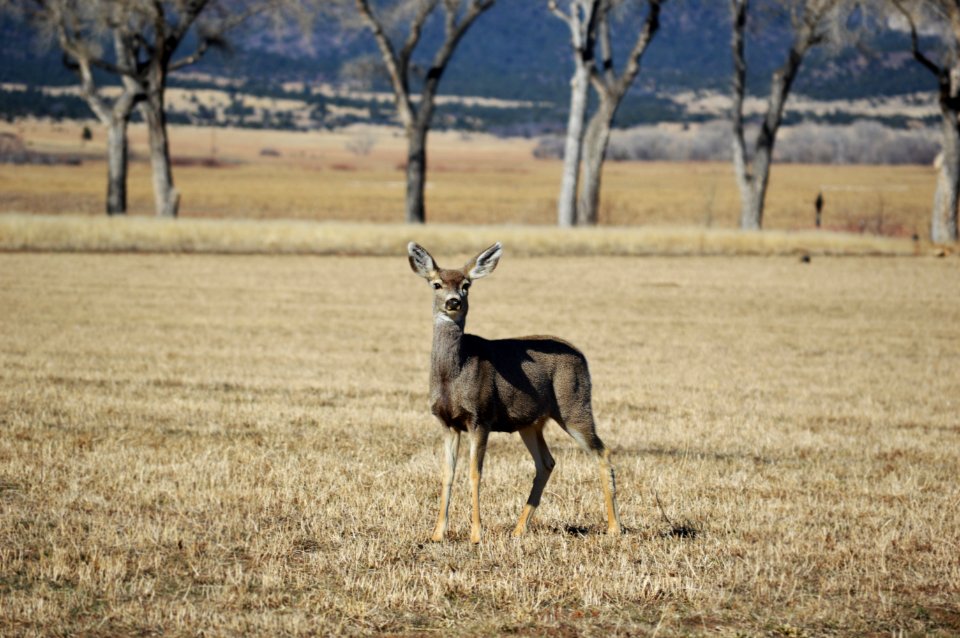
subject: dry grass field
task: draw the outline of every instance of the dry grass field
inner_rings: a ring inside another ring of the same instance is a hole
[[[482,496],[486,535],[480,547],[470,546],[464,465],[455,483],[451,542],[429,543],[439,489],[439,429],[428,414],[426,389],[431,329],[429,292],[401,257],[0,254],[0,635],[163,635],[502,634],[549,636],[632,634],[819,635],[957,635],[960,631],[960,426],[958,422],[960,327],[957,259],[918,258],[701,258],[528,258],[511,255],[509,244],[498,272],[475,287],[469,330],[492,338],[545,331],[578,343],[591,360],[600,433],[614,452],[625,537],[605,537],[599,484],[592,463],[554,426],[547,437],[558,463],[529,536],[517,541],[509,536],[532,481],[533,465],[517,436],[492,436]],[[443,265],[461,261],[441,245],[428,245]]]
[[[210,129],[175,126],[171,128],[171,149],[181,165],[175,167],[175,179],[182,196],[182,217],[194,217],[399,222],[403,215],[405,142],[394,130],[358,128],[335,132],[302,133],[243,129]],[[561,162],[532,158],[533,141],[436,131],[430,135],[427,211],[429,221],[464,224],[555,224]],[[885,235],[926,236],[935,180],[933,168],[918,166],[824,166],[774,165],[764,226],[769,229],[792,230],[813,227],[813,203],[819,191],[825,193],[824,225],[831,229]],[[600,222],[610,226],[638,225],[736,228],[739,206],[731,167],[725,163],[675,163],[609,162],[605,167]],[[0,132],[19,134],[33,150],[44,153],[81,154],[90,158],[78,167],[4,166],[0,170],[0,210],[54,214],[102,215],[106,187],[101,130],[92,124],[95,140],[81,146],[80,123],[22,122],[15,125],[0,123]],[[131,166],[130,203],[132,214],[149,215],[153,210],[147,163],[138,160]],[[140,126],[131,126],[131,146],[135,155],[146,157],[145,130]],[[356,155],[346,148],[357,138],[371,138],[374,147],[368,155]],[[213,157],[217,167],[202,165]]]

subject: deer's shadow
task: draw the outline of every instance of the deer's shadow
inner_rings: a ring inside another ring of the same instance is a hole
[[[651,539],[658,538],[674,538],[694,540],[702,534],[702,530],[689,521],[685,521],[681,523],[675,523],[671,521],[666,525],[658,529],[648,530],[642,530],[634,528],[623,527],[622,536],[631,536],[646,537]],[[544,528],[555,534],[566,535],[583,538],[594,536],[602,536],[606,534],[605,529],[601,526],[590,526],[567,523],[559,525],[554,525]]]

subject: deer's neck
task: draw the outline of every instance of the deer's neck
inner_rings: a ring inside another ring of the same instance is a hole
[[[464,324],[455,322],[444,317],[435,317],[433,338],[431,368],[431,385],[443,384],[457,377],[463,365],[462,348],[462,343],[464,332]]]

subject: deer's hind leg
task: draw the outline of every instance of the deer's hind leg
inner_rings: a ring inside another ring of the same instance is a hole
[[[540,501],[544,489],[555,466],[555,461],[549,451],[543,435],[544,419],[518,432],[534,460],[536,471],[531,491],[513,534],[515,536],[520,536],[524,534]]]
[[[597,434],[592,412],[586,411],[559,423],[561,427],[570,434],[581,447],[597,459],[601,485],[603,493],[608,523],[607,533],[613,535],[620,535],[622,531],[622,526],[619,519],[616,501],[616,489],[615,472],[610,459],[610,453]]]

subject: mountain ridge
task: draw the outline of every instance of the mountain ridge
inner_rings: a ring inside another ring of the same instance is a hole
[[[553,105],[514,118],[518,122],[525,118],[558,127],[564,121],[572,63],[566,26],[547,11],[544,3],[525,0],[500,0],[473,25],[461,42],[441,82],[440,94],[485,97]],[[278,93],[286,81],[388,90],[383,74],[368,71],[377,61],[377,50],[369,33],[330,22],[319,23],[308,40],[294,28],[282,32],[252,26],[231,36],[231,50],[214,52],[190,68],[191,73],[230,79],[259,94]],[[697,120],[696,116],[665,97],[691,91],[727,92],[732,67],[729,46],[729,12],[725,4],[711,0],[665,2],[660,28],[643,59],[643,68],[617,119],[619,127],[659,121]],[[873,37],[868,47],[849,48],[836,52],[820,47],[804,61],[794,92],[822,99],[855,99],[935,91],[935,82],[910,56],[906,36],[892,32]],[[0,20],[1,82],[35,85],[76,84],[75,76],[63,67],[56,47],[43,50],[27,27],[8,18]],[[784,58],[790,34],[785,25],[774,22],[748,35],[749,92],[762,98],[771,73]],[[626,12],[612,27],[617,66],[621,64],[644,17],[642,11]],[[426,51],[441,38],[441,26],[436,18],[426,25],[414,62],[422,68],[430,62]],[[193,85],[197,82],[174,74],[171,85]],[[461,110],[461,122],[471,116]]]

